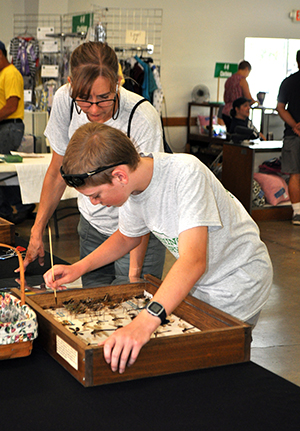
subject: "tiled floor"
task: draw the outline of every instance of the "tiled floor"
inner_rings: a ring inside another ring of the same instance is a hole
[[[289,221],[265,221],[259,223],[262,238],[269,250],[274,268],[274,283],[269,300],[263,310],[259,321],[253,332],[253,340],[251,354],[251,360],[260,365],[300,386],[300,279],[299,275],[300,269],[300,227],[293,226]],[[72,263],[78,259],[78,241],[76,229],[79,216],[73,216],[59,222],[60,235],[59,239],[53,238],[53,246],[54,254]],[[33,221],[29,220],[16,227],[17,232],[23,237],[28,238]],[[167,253],[164,274],[168,271],[174,260],[173,256]],[[45,235],[45,247],[47,247],[47,239]]]

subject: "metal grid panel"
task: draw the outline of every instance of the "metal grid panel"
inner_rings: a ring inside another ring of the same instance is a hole
[[[107,8],[97,9],[94,5],[94,24],[100,21],[106,25],[107,33],[107,43],[113,48],[120,48],[125,51],[117,53],[119,57],[126,56],[136,53],[136,49],[141,48],[144,54],[148,44],[154,45],[154,51],[151,55],[155,64],[160,65],[162,44],[162,21],[163,13],[162,9]],[[82,14],[79,12],[63,15],[55,14],[14,14],[14,37],[26,33],[36,37],[37,31],[37,27],[54,27],[54,33],[59,33],[61,32],[68,33],[72,32],[72,16]],[[144,46],[139,46],[125,43],[127,30],[142,31],[146,31],[146,42]],[[90,12],[81,12],[83,14]]]
[[[14,14],[14,22],[13,26],[14,36],[22,35],[26,34],[35,37],[37,36],[37,27],[54,27],[54,33],[61,33],[61,15],[57,14]]]
[[[107,31],[107,41],[110,46],[114,48],[121,48],[125,52],[117,55],[128,57],[128,54],[135,54],[136,52],[130,48],[141,48],[145,50],[148,44],[152,44],[154,47],[154,51],[151,55],[155,64],[159,65],[161,58],[161,45],[162,23],[162,18],[163,14],[162,9],[138,9],[128,8],[124,9],[116,8],[108,8],[108,10],[94,11],[94,23],[101,21],[106,25]],[[142,31],[146,31],[146,42],[144,46],[137,46],[125,43],[127,30]],[[148,55],[144,51],[142,55]]]
[[[85,11],[83,12],[79,12],[66,14],[62,15],[62,32],[65,33],[71,33],[72,31],[72,20],[74,16],[83,15],[91,13],[90,11]]]
[[[106,26],[107,36],[107,43],[113,48],[121,48],[123,51],[117,53],[120,58],[127,58],[128,56],[135,55],[138,49],[141,48],[140,52],[144,55],[148,55],[146,49],[148,44],[154,45],[154,51],[151,55],[155,64],[160,66],[162,43],[162,21],[163,13],[162,9],[144,9],[122,8],[110,8],[96,9],[100,6],[94,6],[93,15],[94,13],[94,26],[100,21]],[[146,32],[146,42],[144,46],[139,46],[125,43],[127,30],[142,31]],[[62,32],[67,33],[72,32],[72,16],[79,15],[88,13],[90,12],[78,12],[71,14],[62,15]]]

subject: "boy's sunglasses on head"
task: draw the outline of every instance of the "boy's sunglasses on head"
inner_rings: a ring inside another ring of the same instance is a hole
[[[114,164],[100,167],[90,172],[81,174],[65,174],[61,165],[60,170],[60,174],[61,172],[62,177],[68,186],[76,188],[83,186],[85,183],[85,179],[86,179],[101,172],[114,167],[124,164],[128,164],[128,162],[123,162],[125,161]]]

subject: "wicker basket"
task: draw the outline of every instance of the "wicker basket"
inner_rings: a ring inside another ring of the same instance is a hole
[[[8,293],[0,293],[0,359],[7,359],[28,356],[32,350],[33,341],[37,336],[37,318],[35,312],[25,304],[25,281],[23,260],[19,251],[13,247],[0,243],[0,247],[5,247],[13,249],[17,254],[19,260],[20,274],[20,278],[21,300]]]

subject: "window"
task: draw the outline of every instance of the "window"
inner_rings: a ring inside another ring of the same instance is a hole
[[[248,37],[245,40],[245,60],[249,61],[252,67],[251,73],[247,79],[252,97],[257,100],[257,92],[266,92],[265,100],[263,105],[268,108],[276,108],[277,102],[277,98],[279,87],[283,79],[298,70],[296,59],[296,54],[300,47],[300,40],[294,39],[266,38]]]

